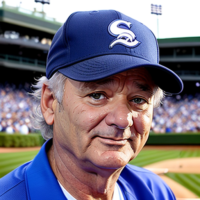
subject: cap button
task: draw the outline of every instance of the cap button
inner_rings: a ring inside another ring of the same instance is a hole
[[[99,11],[97,10],[96,10],[89,12],[91,15],[99,13]]]

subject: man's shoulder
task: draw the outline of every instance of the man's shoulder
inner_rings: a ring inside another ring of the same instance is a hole
[[[22,165],[6,175],[0,179],[0,200],[17,199],[23,200],[26,199],[26,195],[25,176],[25,171],[30,162],[29,162]]]
[[[129,164],[127,164],[124,169],[128,171],[142,173],[147,174],[145,173],[149,174],[149,173],[153,175],[154,173],[150,171],[147,169],[133,165]]]
[[[129,192],[135,195],[136,199],[146,199],[146,196],[148,196],[148,199],[154,199],[155,196],[157,200],[158,199],[163,199],[170,200],[175,199],[173,192],[171,190],[167,184],[156,174],[146,169],[128,164],[124,169],[121,174],[119,180],[121,183],[121,185],[125,186],[125,189],[129,190]]]
[[[136,178],[137,177],[142,179],[143,180],[148,181],[149,179],[152,180],[156,179],[157,181],[157,179],[161,180],[159,176],[152,172],[144,168],[135,166],[133,165],[128,164],[127,166],[126,164],[126,166],[122,172],[121,176],[127,180],[132,177]]]

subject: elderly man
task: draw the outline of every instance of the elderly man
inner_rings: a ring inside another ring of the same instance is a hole
[[[34,160],[23,165],[1,179],[0,200],[23,200],[27,199],[36,200],[52,199],[85,200],[99,199],[114,200],[171,200],[175,198],[171,190],[158,176],[147,170],[127,164],[136,157],[141,150],[147,140],[152,122],[153,108],[159,104],[163,96],[163,91],[170,93],[178,93],[182,91],[183,85],[179,77],[169,69],[159,64],[159,55],[157,42],[152,32],[141,23],[114,10],[103,10],[105,11],[77,12],[72,14],[55,35],[48,56],[46,71],[46,77],[42,77],[38,82],[34,94],[38,102],[38,107],[33,115],[35,126],[40,129],[43,137],[47,140]]]

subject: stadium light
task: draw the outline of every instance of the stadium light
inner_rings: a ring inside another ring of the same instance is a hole
[[[162,5],[159,5],[151,4],[151,14],[162,15]]]
[[[50,0],[35,0],[36,3],[49,4],[50,4]]]
[[[157,38],[159,38],[159,21],[158,16],[161,15],[162,15],[162,5],[151,4],[151,14],[153,14],[157,15]]]
[[[44,13],[44,4],[50,4],[50,0],[35,0],[36,3],[41,3],[42,5],[42,13]]]

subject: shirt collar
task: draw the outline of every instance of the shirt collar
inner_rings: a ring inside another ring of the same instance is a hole
[[[28,199],[30,200],[49,199],[53,199],[66,200],[66,199],[61,189],[53,172],[51,168],[47,157],[47,153],[46,152],[48,151],[52,144],[52,140],[49,140],[44,144],[39,152],[32,162],[28,167],[26,171],[26,185],[28,192]]]

